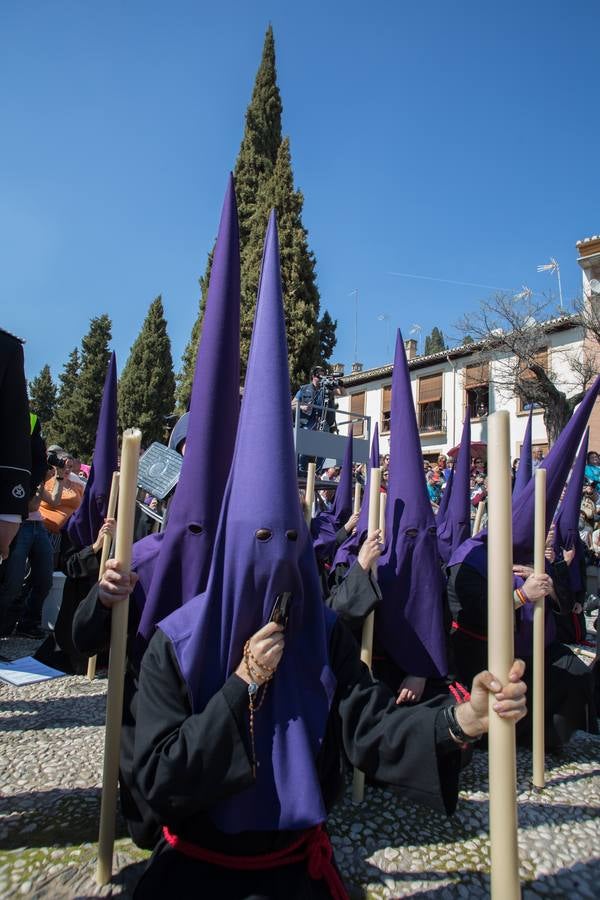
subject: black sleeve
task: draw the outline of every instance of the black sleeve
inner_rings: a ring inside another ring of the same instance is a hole
[[[357,561],[348,569],[337,566],[330,583],[330,592],[326,600],[326,604],[338,613],[340,618],[352,627],[361,624],[367,616],[381,600],[381,594],[377,583],[372,577],[371,573],[364,570]]]
[[[563,559],[559,559],[554,562],[551,570],[552,580],[558,603],[558,608],[555,601],[552,605],[553,610],[556,615],[565,616],[569,615],[577,598],[571,587],[569,576],[569,567]],[[578,565],[577,559],[574,559],[572,565]]]
[[[31,444],[29,408],[24,370],[24,362],[22,344],[16,338],[0,331],[0,432],[2,436],[0,443],[0,514],[9,515],[19,515],[27,519],[31,482]]]
[[[448,581],[447,590],[449,607],[453,617],[460,624],[481,634],[487,634],[487,580],[475,569],[465,563],[460,563],[448,569]]]
[[[335,544],[336,548],[340,546],[348,538],[348,534],[346,531],[344,525],[336,532],[335,539]]]
[[[252,785],[253,775],[247,746],[248,736],[247,716],[248,708],[247,685],[234,674],[213,697],[201,713],[192,713],[186,687],[179,670],[171,644],[159,628],[154,635],[142,660],[137,705],[137,719],[134,754],[134,775],[138,788],[159,819],[167,824],[175,825],[191,815],[207,810],[224,799]]]
[[[98,595],[98,584],[96,583],[78,606],[73,619],[72,628],[72,634],[73,642],[78,651],[84,654],[94,655],[100,651],[108,648],[110,643],[111,617],[111,611],[99,602]]]
[[[386,685],[374,679],[366,666],[361,662],[355,642],[342,622],[338,622],[332,635],[331,656],[338,682],[336,698],[343,748],[351,764],[378,781],[397,787],[411,800],[451,814],[457,803],[460,762],[459,748],[451,740],[442,724],[443,707],[449,704],[448,698],[444,696],[413,706],[397,706],[393,694]]]
[[[61,558],[61,568],[68,577],[75,579],[87,578],[91,580],[97,580],[99,575],[99,561],[92,547],[89,546],[77,551],[72,548],[65,554]]]
[[[45,441],[42,435],[39,419],[37,420],[31,434],[31,450],[32,464],[30,490],[30,497],[34,496],[39,485],[43,483],[48,468]]]

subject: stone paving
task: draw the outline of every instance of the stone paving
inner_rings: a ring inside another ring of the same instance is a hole
[[[93,882],[100,797],[106,680],[98,679],[91,684],[85,677],[67,677],[17,689],[0,682],[0,897],[61,898],[130,897],[147,855],[135,847],[127,837],[122,823],[118,824],[113,883],[99,890]],[[471,766],[463,772],[458,812],[451,820],[403,801],[391,791],[367,786],[365,804],[353,806],[349,791],[329,822],[339,865],[356,898],[477,898],[489,895],[487,775],[487,754],[476,750]],[[531,756],[524,749],[518,752],[519,843],[523,897],[600,898],[600,738],[578,732],[562,757],[547,756],[547,786],[541,796],[530,791]],[[0,640],[0,653],[13,659],[32,652],[36,643],[15,638]]]

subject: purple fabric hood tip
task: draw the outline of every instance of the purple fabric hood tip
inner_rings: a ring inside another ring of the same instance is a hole
[[[375,423],[371,445],[371,449],[361,507],[355,533],[350,535],[339,547],[333,561],[332,569],[339,565],[351,566],[356,561],[359,551],[368,531],[368,507],[369,503],[371,470],[380,466],[380,459],[378,423]]]
[[[458,458],[453,469],[452,492],[447,506],[445,515],[441,522],[438,515],[436,522],[439,554],[446,565],[454,550],[469,537],[471,525],[470,514],[470,468],[471,454],[470,447],[471,443],[470,410],[467,406]]]
[[[598,376],[586,394],[540,466],[547,470],[546,501],[546,530],[548,531],[557,508],[562,490],[566,482],[590,415],[600,389],[600,376]],[[513,561],[518,564],[531,564],[533,557],[535,500],[535,479],[531,478],[523,490],[513,502],[512,523],[513,531]],[[449,567],[463,562],[475,569],[483,576],[487,578],[487,531],[483,530],[475,537],[469,538],[454,552],[448,564]]]
[[[390,455],[385,535],[386,546],[379,560],[378,580],[383,597],[375,616],[376,635],[389,657],[406,673],[424,677],[445,676],[447,669],[443,615],[444,580],[439,558],[435,520],[424,479],[422,452],[414,407],[410,377],[402,336],[398,329],[392,381]]]
[[[533,470],[532,463],[532,424],[533,408],[530,411],[522,446],[512,494],[513,503],[523,491],[531,479]]]
[[[340,477],[335,493],[334,501],[331,511],[321,511],[311,520],[311,534],[315,551],[318,557],[324,559],[329,559],[336,549],[335,537],[337,533],[349,519],[352,513],[353,499],[353,428],[350,424]]]
[[[571,589],[576,592],[581,591],[584,587],[581,568],[585,557],[585,547],[579,533],[579,519],[584,478],[589,439],[589,427],[585,434],[568,482],[564,497],[557,513],[554,524],[554,535],[552,545],[557,557],[561,554],[563,549],[567,550],[575,548],[575,556],[568,570],[569,581]]]
[[[145,548],[142,560],[136,552],[137,570],[146,585],[145,601],[138,595],[137,600],[143,603],[136,644],[138,654],[143,653],[158,621],[202,591],[206,585],[219,514],[233,455],[239,411],[240,260],[238,219],[233,177],[229,175],[212,265],[192,390],[184,457],[179,481],[169,509],[168,523],[159,540]]]
[[[449,473],[448,477],[446,481],[446,485],[442,493],[437,513],[435,513],[436,527],[439,535],[440,531],[446,520],[448,510],[448,506],[451,495],[455,469],[453,467]]]
[[[73,546],[78,549],[89,546],[96,540],[99,531],[107,515],[113,473],[118,470],[117,403],[117,378],[116,357],[114,351],[110,358],[104,385],[91,468],[84,492],[81,505],[69,519],[64,528]]]
[[[329,665],[328,640],[334,617],[322,604],[319,578],[312,544],[299,501],[292,425],[289,410],[289,374],[275,212],[271,213],[267,230],[246,379],[234,456],[223,501],[206,590],[159,624],[172,643],[195,712],[202,710],[240,664],[245,642],[268,622],[277,595],[289,591],[292,595],[283,656],[255,720],[256,757],[259,763],[255,784],[212,808],[209,813],[216,827],[228,833],[307,828],[326,819],[315,763],[324,736],[336,682]],[[267,446],[271,465],[263,465]]]

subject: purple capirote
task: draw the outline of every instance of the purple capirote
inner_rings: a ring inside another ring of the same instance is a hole
[[[321,511],[311,521],[311,535],[313,539],[313,545],[318,558],[329,559],[336,550],[336,535],[352,515],[353,495],[353,428],[350,424],[340,477],[335,493],[334,502],[330,511]]]
[[[108,512],[108,505],[113,474],[118,468],[117,403],[117,378],[116,357],[114,351],[110,358],[104,385],[91,467],[80,506],[69,519],[64,527],[73,546],[78,549],[92,545],[96,539]]]
[[[440,523],[439,513],[436,522],[438,545],[440,556],[446,565],[455,549],[469,537],[471,525],[470,512],[470,466],[471,456],[470,447],[471,441],[470,410],[467,405],[458,457],[453,468],[452,492],[443,518]]]
[[[581,591],[584,587],[582,576],[582,565],[585,559],[585,546],[580,536],[578,524],[579,522],[582,492],[585,474],[586,459],[588,450],[589,432],[588,427],[583,439],[568,482],[564,496],[555,518],[554,527],[553,548],[556,555],[561,555],[563,550],[570,550],[575,548],[575,555],[568,569],[570,587],[575,592]]]
[[[324,608],[311,538],[303,516],[298,493],[292,425],[289,410],[289,376],[276,221],[273,211],[268,222],[248,366],[234,456],[223,502],[206,590],[158,625],[170,637],[195,712],[201,711],[241,663],[245,642],[268,622],[276,597],[287,590],[293,594],[283,656],[255,718],[256,783],[210,809],[209,814],[217,828],[228,833],[262,830],[302,829],[324,821],[326,813],[315,765],[325,730],[336,683],[328,657],[328,629],[335,618]],[[263,464],[267,445],[270,465]]]
[[[532,423],[533,409],[531,409],[529,415],[521,450],[520,457],[512,493],[513,503],[522,492],[529,482],[532,476]]]
[[[600,376],[598,376],[588,391],[545,458],[539,466],[547,471],[546,490],[546,532],[548,531],[558,505],[562,491],[567,479],[593,407],[600,390]],[[535,479],[531,478],[520,494],[514,499],[512,511],[513,549],[513,562],[529,565],[533,562],[534,540],[535,494]],[[487,530],[483,530],[477,536],[469,538],[455,550],[448,564],[449,567],[463,562],[485,575],[487,571]]]
[[[449,473],[444,490],[442,492],[440,503],[436,514],[435,512],[436,526],[439,535],[441,529],[445,522],[447,514],[448,506],[451,495],[454,476],[454,468],[452,468]]]
[[[135,600],[143,604],[136,642],[136,653],[142,654],[159,620],[205,589],[221,505],[232,460],[239,413],[240,256],[238,219],[233,176],[229,175],[214,253],[193,382],[184,457],[178,484],[170,506],[167,527],[157,542],[149,542],[141,573],[137,551],[134,558],[145,583],[145,602],[137,595]]]
[[[378,563],[378,582],[383,596],[375,615],[375,634],[386,653],[405,673],[423,677],[445,676],[447,670],[443,607],[444,581],[439,559],[435,521],[424,478],[422,453],[413,400],[410,377],[402,336],[398,329],[392,380],[390,452],[390,460],[385,522],[386,545]]]
[[[371,469],[380,467],[380,460],[378,422],[374,425],[370,455],[367,471],[367,475],[359,517],[355,531],[339,546],[333,561],[332,568],[341,565],[350,567],[356,560],[362,544],[367,534],[368,528],[368,521]]]

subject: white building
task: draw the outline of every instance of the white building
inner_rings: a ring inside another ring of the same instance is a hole
[[[507,396],[494,382],[494,367],[501,365],[501,360],[481,361],[481,344],[475,343],[426,356],[416,356],[416,342],[409,340],[405,342],[413,395],[424,457],[433,459],[457,445],[460,440],[465,409],[469,406],[471,414],[471,442],[487,442],[487,414],[504,408],[510,412],[511,452],[514,457],[519,456],[529,413],[515,396]],[[343,379],[348,395],[339,399],[339,410],[371,417],[371,424],[379,423],[381,453],[389,452],[392,364],[365,371],[356,364],[351,373]],[[557,382],[568,394],[573,391],[569,357],[582,354],[584,338],[583,330],[571,316],[563,316],[546,323],[547,345],[540,353],[540,361],[553,372]],[[533,416],[532,433],[533,446],[546,452],[548,444],[542,409],[536,409]]]

